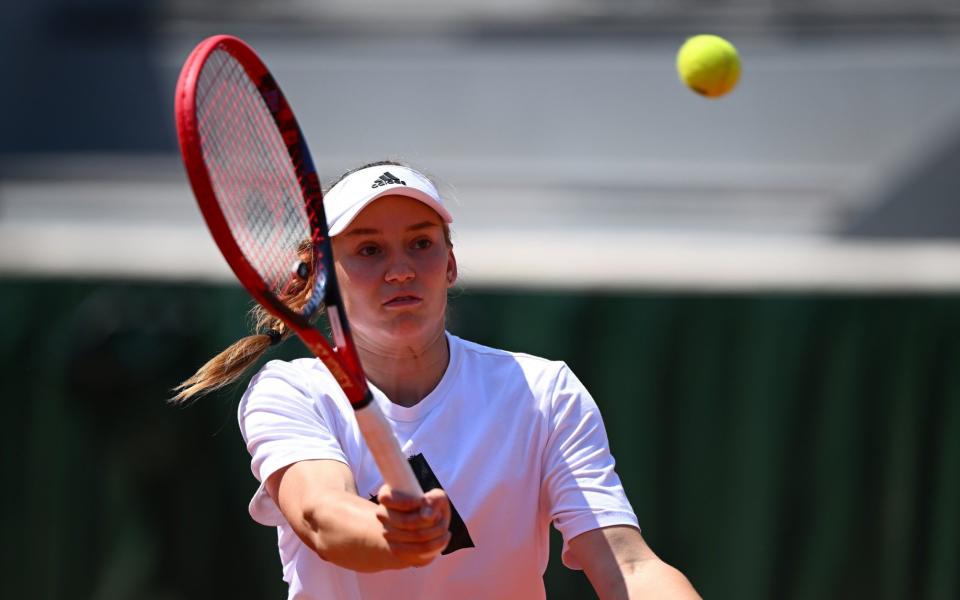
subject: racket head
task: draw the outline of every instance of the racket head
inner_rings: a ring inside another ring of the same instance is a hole
[[[304,138],[288,103],[266,66],[248,45],[234,36],[218,35],[203,40],[190,54],[181,71],[175,95],[176,126],[185,168],[199,206],[216,244],[240,282],[260,305],[285,322],[328,367],[355,406],[370,396],[352,341],[337,287],[319,180]],[[335,350],[311,322],[326,304],[337,344]]]

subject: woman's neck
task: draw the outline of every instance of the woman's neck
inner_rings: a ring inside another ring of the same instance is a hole
[[[423,343],[416,346],[390,347],[374,343],[370,340],[365,340],[362,335],[356,336],[357,350],[366,375],[393,403],[406,407],[414,406],[430,393],[442,379],[448,365],[450,353],[445,331],[441,328],[437,333]]]

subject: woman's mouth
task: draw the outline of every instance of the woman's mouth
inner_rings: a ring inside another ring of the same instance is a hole
[[[397,295],[384,302],[383,306],[387,308],[401,308],[413,306],[420,303],[422,300],[418,296],[412,295]]]

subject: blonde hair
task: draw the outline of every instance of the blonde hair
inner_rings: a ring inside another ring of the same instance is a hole
[[[239,379],[265,352],[269,347],[289,337],[290,333],[283,321],[271,314],[259,305],[255,305],[250,311],[254,331],[260,332],[240,339],[205,363],[197,372],[174,389],[176,394],[170,401],[175,404],[182,404],[193,400],[202,395],[223,387]],[[315,279],[315,274],[312,269],[306,278],[292,276],[280,292],[278,298],[292,310],[301,311],[309,298]],[[299,243],[298,252],[301,263],[308,265],[313,265],[312,243],[308,240]],[[314,314],[319,315],[322,311],[322,305]]]
[[[169,400],[173,404],[180,405],[193,401],[206,394],[224,387],[240,379],[247,370],[258,361],[270,347],[288,338],[291,334],[284,322],[258,305],[254,305],[249,312],[254,334],[244,337],[232,344],[208,361],[191,376],[173,389],[176,394]],[[281,298],[294,310],[302,309],[307,300],[312,286],[313,272],[306,281],[294,277],[281,294]],[[355,171],[374,166],[388,165],[407,166],[397,161],[378,161],[350,170],[339,177],[331,187]],[[303,242],[298,250],[306,264],[312,264],[309,242]],[[449,226],[444,222],[443,227],[444,240],[448,247],[453,247]],[[323,306],[315,312],[315,317],[323,313]]]
[[[285,327],[282,321],[273,317],[257,305],[251,311],[251,315],[256,323],[255,329],[261,329],[264,324],[267,328],[265,332],[246,336],[235,342],[204,364],[190,377],[174,388],[176,395],[169,401],[174,404],[181,404],[194,400],[200,396],[221,388],[239,379],[247,369],[255,363],[273,343],[273,337],[277,335],[285,337],[282,332]]]

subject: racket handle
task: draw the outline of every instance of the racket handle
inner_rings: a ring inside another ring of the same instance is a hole
[[[372,401],[362,408],[354,412],[361,432],[372,454],[384,480],[392,489],[417,499],[422,498],[423,491],[399,445],[394,434],[376,401]]]

